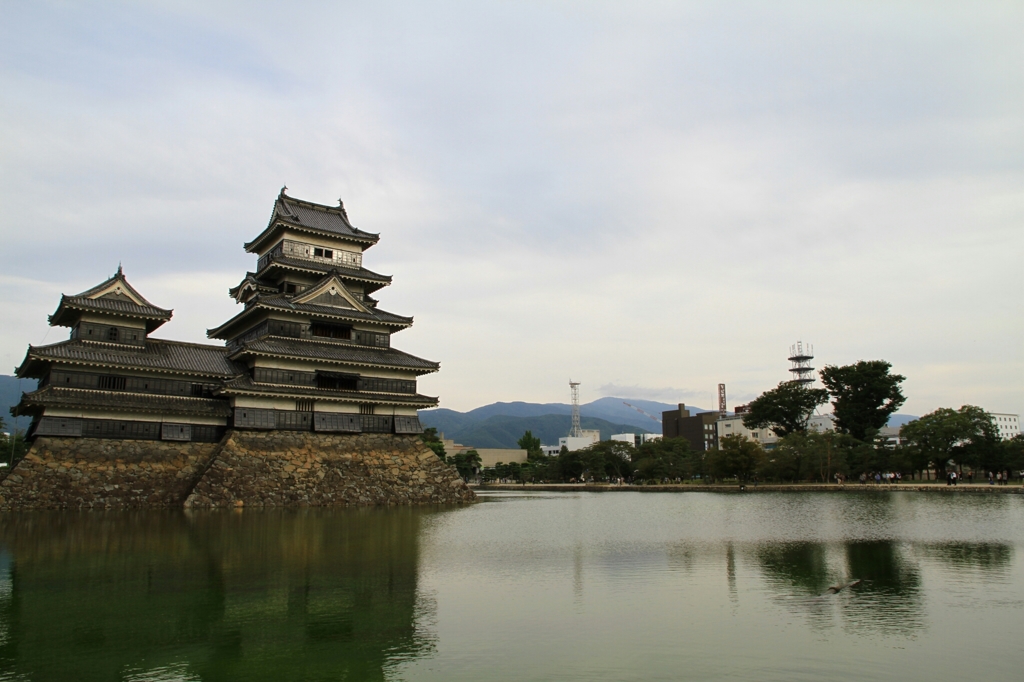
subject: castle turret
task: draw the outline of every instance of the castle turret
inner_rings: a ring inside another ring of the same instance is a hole
[[[437,405],[437,399],[417,393],[416,377],[438,370],[439,364],[393,349],[390,336],[412,325],[414,319],[381,310],[370,294],[391,283],[391,277],[363,268],[363,253],[378,241],[378,236],[353,227],[343,206],[327,206],[291,198],[281,189],[267,227],[244,248],[258,257],[257,267],[228,293],[244,308],[238,314],[207,334],[226,341],[232,360],[245,368],[245,374],[227,383],[218,394],[230,398],[234,411],[233,426],[244,429],[280,429],[348,432],[420,433],[417,410]]]
[[[25,394],[12,413],[34,417],[29,435],[217,442],[225,431],[230,413],[228,402],[213,395],[227,381],[242,371],[228,359],[227,348],[154,339],[148,335],[170,319],[173,311],[154,306],[129,284],[120,266],[115,275],[91,289],[72,296],[63,295],[56,310],[49,318],[50,325],[70,327],[70,339],[45,346],[30,346],[16,376],[39,379],[38,390]]]

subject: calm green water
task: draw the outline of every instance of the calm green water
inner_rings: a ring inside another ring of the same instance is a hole
[[[497,494],[469,508],[281,512],[8,514],[0,518],[0,680],[907,680],[1022,680],[1024,620],[1024,496],[953,496],[894,492],[878,494],[715,494],[567,493]],[[822,595],[830,585],[859,577],[863,582],[836,595]]]

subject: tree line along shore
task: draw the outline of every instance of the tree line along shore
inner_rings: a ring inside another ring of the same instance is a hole
[[[968,480],[986,490],[1008,489],[1024,477],[1024,436],[1002,440],[991,415],[980,407],[940,408],[904,426],[896,444],[878,434],[905,401],[901,386],[906,377],[891,372],[891,364],[881,359],[839,367],[827,366],[819,372],[824,388],[814,388],[802,381],[785,381],[765,392],[747,406],[742,420],[748,429],[771,429],[778,439],[770,449],[739,434],[720,438],[717,447],[699,451],[685,438],[651,440],[635,446],[622,441],[604,441],[576,451],[563,450],[553,458],[542,453],[540,440],[527,431],[517,443],[527,452],[527,462],[500,463],[484,469],[473,449],[448,457],[434,430],[428,428],[421,438],[441,457],[455,466],[464,479],[481,483],[590,484],[666,485],[675,491],[681,483],[688,490],[700,489],[719,490],[719,485],[808,490],[813,483],[831,491],[845,482],[845,489],[889,488],[904,489],[927,482],[937,482],[953,489]],[[834,431],[817,431],[807,428],[811,415],[831,400]],[[923,485],[920,489],[935,490],[935,485]]]

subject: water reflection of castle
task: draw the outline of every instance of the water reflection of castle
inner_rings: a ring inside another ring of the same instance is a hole
[[[56,515],[0,518],[0,529],[11,555],[9,589],[0,596],[0,677],[35,679],[120,679],[161,671],[186,679],[382,679],[389,660],[415,656],[430,649],[430,639],[417,630],[417,538],[424,509],[363,510],[327,513],[166,514]]]

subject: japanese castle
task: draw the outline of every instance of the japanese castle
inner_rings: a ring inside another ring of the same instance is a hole
[[[284,188],[277,197],[268,226],[244,248],[258,258],[256,268],[229,292],[241,307],[239,314],[208,332],[208,337],[225,341],[223,346],[154,339],[149,335],[170,319],[173,311],[155,306],[130,285],[120,267],[113,277],[82,293],[62,296],[49,324],[71,328],[68,341],[30,348],[16,375],[40,380],[38,390],[25,394],[12,413],[33,416],[29,436],[49,436],[211,442],[219,441],[228,429],[411,434],[422,432],[416,410],[437,405],[437,398],[418,394],[416,377],[439,370],[439,365],[392,348],[391,336],[412,325],[414,319],[380,310],[372,294],[391,283],[391,277],[363,268],[363,255],[380,237],[352,226],[342,202],[333,207],[287,197]]]

